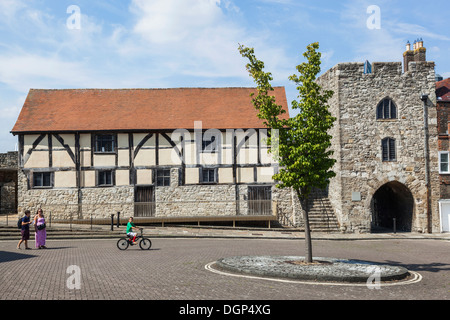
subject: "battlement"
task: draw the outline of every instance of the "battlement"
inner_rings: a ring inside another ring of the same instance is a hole
[[[402,70],[402,62],[374,62],[371,64],[372,68],[370,73],[365,72],[365,63],[358,62],[340,63],[331,68],[318,78],[321,81],[329,81],[333,78],[337,79],[367,77],[392,77],[401,76],[405,77],[413,75],[417,77],[417,73],[422,73],[427,76],[434,72],[435,64],[434,62],[420,61],[412,61],[414,62],[409,62],[408,71],[404,72]]]
[[[18,168],[18,152],[9,152],[5,153],[0,153],[0,169],[11,169]]]

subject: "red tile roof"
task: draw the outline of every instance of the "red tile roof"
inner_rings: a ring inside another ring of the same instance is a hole
[[[16,123],[12,130],[12,134],[39,132],[109,131],[142,130],[153,130],[194,129],[194,121],[202,121],[202,128],[233,129],[264,128],[263,122],[257,116],[257,112],[252,103],[250,93],[256,92],[256,88],[178,88],[174,89],[85,89],[45,90],[31,89]],[[284,117],[289,117],[286,95],[284,87],[275,87],[273,93],[277,101],[287,112]]]
[[[437,100],[439,101],[449,101],[450,103],[450,78],[447,78],[447,79],[440,81],[436,83],[436,95],[439,99],[439,97],[442,98]]]

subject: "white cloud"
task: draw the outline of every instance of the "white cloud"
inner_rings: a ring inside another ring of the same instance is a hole
[[[14,90],[21,92],[26,92],[31,88],[54,88],[58,84],[70,85],[77,86],[82,84],[91,82],[89,76],[81,65],[75,62],[67,62],[55,57],[46,57],[38,55],[26,53],[17,53],[15,54],[6,54],[0,55],[0,82],[4,83]]]
[[[178,1],[174,0],[156,0],[152,1],[138,0],[133,0],[131,8],[133,12],[140,16],[138,21],[134,28],[135,32],[139,33],[150,42],[158,44],[164,44],[182,41],[192,41],[194,36],[205,30],[209,30],[214,29],[217,24],[223,23],[223,15],[220,6],[220,2],[207,0]]]
[[[8,21],[13,19],[18,11],[26,7],[26,6],[22,1],[18,0],[1,0],[0,3],[0,17],[3,21],[8,20]]]
[[[132,31],[143,39],[153,57],[157,57],[170,70],[196,76],[234,76],[238,74],[242,75],[242,66],[237,67],[239,57],[237,48],[239,42],[245,38],[245,29],[227,19],[225,11],[229,8],[235,12],[239,10],[228,1],[222,9],[220,1],[204,0],[176,1],[172,0],[156,0],[152,1],[134,0],[131,7],[131,12],[135,13],[138,19]]]
[[[133,0],[130,9],[138,18],[132,31],[143,39],[153,59],[159,61],[158,65],[165,65],[167,74],[178,73],[198,77],[235,77],[247,79],[248,75],[245,69],[245,60],[239,55],[238,48],[239,43],[254,47],[257,53],[268,57],[267,65],[276,73],[286,63],[286,59],[283,48],[275,46],[268,31],[250,34],[243,20],[230,18],[240,17],[240,10],[232,1],[204,0],[187,0],[183,1],[169,0],[155,0],[151,1],[139,0]]]
[[[398,24],[392,25],[392,29],[397,33],[413,35],[415,37],[419,36],[422,38],[442,40],[446,41],[450,41],[450,37],[449,37],[445,35],[429,31],[428,29],[420,25],[407,23],[396,23]]]

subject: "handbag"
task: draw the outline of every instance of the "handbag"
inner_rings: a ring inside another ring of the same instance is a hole
[[[46,224],[44,223],[42,224],[37,226],[37,228],[38,230],[42,230],[46,228]]]

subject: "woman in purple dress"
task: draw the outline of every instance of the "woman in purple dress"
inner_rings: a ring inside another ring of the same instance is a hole
[[[35,231],[35,242],[36,248],[40,249],[42,248],[46,248],[45,243],[46,245],[46,236],[47,238],[45,220],[42,209],[38,209],[37,214],[34,219]]]

